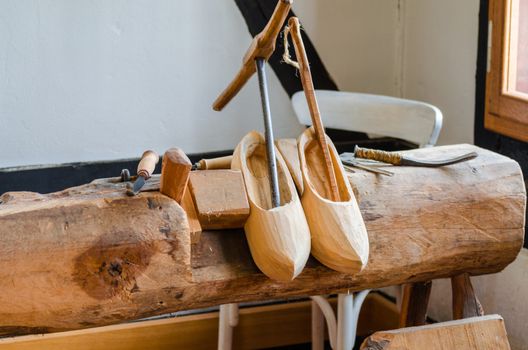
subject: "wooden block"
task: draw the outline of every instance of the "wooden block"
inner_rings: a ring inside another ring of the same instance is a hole
[[[249,205],[242,176],[239,171],[229,170],[205,170],[192,172],[190,178],[190,184],[191,192],[197,212],[198,218],[203,229],[226,229],[239,228],[243,227],[249,215]]]
[[[177,203],[181,203],[189,178],[192,165],[189,159],[181,149],[175,148],[171,148],[164,153],[162,164],[162,175],[160,181],[160,192],[175,200]]]
[[[186,213],[189,224],[191,241],[191,244],[195,244],[199,242],[202,230],[196,211],[194,202],[188,186],[185,190],[182,202],[181,204]]]
[[[423,326],[406,328],[395,330],[377,332],[366,339],[361,346],[361,350],[420,350],[424,349],[433,350],[455,349],[464,350],[509,350],[510,348],[503,320],[499,315],[490,315]]]

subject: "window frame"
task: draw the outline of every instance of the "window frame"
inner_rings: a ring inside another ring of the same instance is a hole
[[[508,55],[510,51],[509,45],[510,33],[509,31],[510,11],[513,0],[490,0],[489,5],[489,30],[491,34],[488,56],[488,65],[486,89],[486,100],[484,125],[486,129],[504,135],[523,141],[528,142],[528,95],[523,97],[523,94],[508,91],[505,82],[510,78],[508,75],[510,71],[508,65],[510,61]]]

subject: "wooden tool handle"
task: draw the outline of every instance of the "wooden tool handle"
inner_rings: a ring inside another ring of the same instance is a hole
[[[243,65],[233,80],[225,90],[220,95],[213,104],[214,111],[221,111],[241,89],[256,71],[255,62],[255,58],[263,58],[267,61],[274,51],[277,37],[284,22],[291,8],[292,0],[279,0],[275,9],[270,19],[262,32],[255,36],[250,46],[243,59]]]
[[[199,165],[198,169],[201,170],[227,169],[230,169],[233,156],[231,155],[229,156],[222,157],[210,159],[203,159],[199,161]]]
[[[221,111],[232,99],[239,92],[249,79],[256,71],[256,67],[254,62],[249,61],[244,63],[244,64],[237,74],[233,80],[228,86],[217,98],[213,104],[213,109],[216,111]]]
[[[146,179],[150,178],[154,170],[156,165],[159,161],[159,156],[153,151],[149,150],[144,152],[138,165],[137,171],[137,175],[145,178]]]
[[[403,158],[401,154],[397,152],[388,152],[380,150],[371,149],[367,148],[363,148],[356,146],[354,150],[354,157],[359,158],[373,160],[378,161],[389,164],[397,165],[401,165],[402,159]]]
[[[279,0],[275,9],[269,21],[266,26],[263,30],[259,35],[259,47],[275,46],[276,39],[291,8],[293,0]],[[268,54],[271,55],[273,51]]]
[[[310,69],[303,41],[301,36],[299,20],[295,17],[291,17],[288,22],[299,66],[300,76],[310,113],[312,122],[317,139],[322,151],[325,167],[330,188],[331,198],[334,201],[339,201],[340,199],[334,167],[330,155],[325,132],[316,98]]]
[[[181,203],[187,186],[192,165],[190,160],[182,150],[178,148],[171,148],[165,152],[162,162],[162,173],[160,181],[160,192],[175,200],[177,203]]]

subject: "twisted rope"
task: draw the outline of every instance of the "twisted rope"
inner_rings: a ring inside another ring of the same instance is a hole
[[[285,26],[283,33],[284,47],[284,52],[282,57],[284,62],[296,68],[296,69],[300,69],[299,63],[293,60],[290,55],[289,48],[289,43],[288,38],[290,31],[290,30],[289,26]]]

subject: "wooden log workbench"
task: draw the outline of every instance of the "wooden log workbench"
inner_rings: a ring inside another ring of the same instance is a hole
[[[521,171],[516,161],[468,144],[411,151],[417,157],[452,155],[475,150],[480,155],[471,161],[438,169],[399,167],[391,167],[392,178],[358,170],[349,176],[358,196],[370,239],[370,257],[367,267],[358,275],[347,275],[325,268],[312,258],[301,275],[291,283],[275,283],[261,274],[252,261],[242,230],[204,231],[198,243],[191,245],[186,214],[176,202],[158,192],[144,192],[134,198],[125,196],[125,184],[111,180],[99,180],[86,185],[47,195],[31,193],[6,193],[0,199],[0,335],[29,334],[99,326],[186,309],[191,309],[233,302],[265,300],[293,296],[307,296],[347,290],[352,291],[453,276],[462,273],[476,275],[499,272],[514,260],[523,244],[526,195]]]

